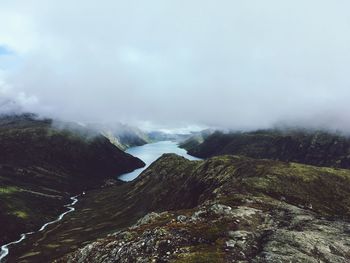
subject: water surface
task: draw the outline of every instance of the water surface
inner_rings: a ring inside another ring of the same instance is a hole
[[[179,148],[178,143],[170,141],[162,141],[158,142],[135,147],[129,148],[126,152],[140,159],[147,164],[144,168],[137,169],[132,172],[121,175],[119,178],[124,181],[130,181],[134,179],[152,163],[156,160],[162,155],[166,153],[174,153],[178,155],[182,156],[190,160],[201,160],[193,156],[187,154],[186,150]]]
[[[62,220],[65,215],[74,211],[75,211],[74,205],[78,202],[78,195],[70,198],[73,201],[65,206],[68,210],[58,216],[58,218],[43,225],[37,232],[40,232],[44,231],[49,225],[54,224]],[[18,240],[9,243],[2,246],[1,245],[0,256],[0,263],[8,256],[9,252],[9,247],[20,243],[27,238],[27,236],[35,234],[36,232],[26,232],[28,233],[23,233]],[[85,193],[84,191],[83,196]]]

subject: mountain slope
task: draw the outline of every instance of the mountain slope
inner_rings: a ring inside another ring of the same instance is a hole
[[[91,123],[86,126],[90,129],[94,130],[99,133],[103,134],[105,137],[109,139],[111,143],[112,143],[122,150],[126,150],[128,148],[136,146],[140,146],[146,144],[150,142],[148,135],[139,129],[131,126],[119,123],[107,124],[97,124]]]
[[[0,245],[18,237],[20,233],[38,228],[43,223],[53,219],[60,212],[64,209],[63,205],[68,202],[68,197],[84,190],[98,187],[106,179],[131,171],[144,165],[142,161],[123,152],[113,145],[103,136],[86,137],[85,134],[54,128],[50,119],[37,119],[34,115],[26,114],[22,115],[9,115],[0,117],[0,225],[6,225],[6,228],[0,228]]]
[[[17,262],[18,258],[32,262],[49,261],[64,255],[58,262],[153,262],[223,262],[239,261],[246,262],[317,262],[321,260],[328,262],[346,262],[350,260],[349,250],[350,239],[348,234],[350,213],[350,171],[268,160],[259,160],[235,156],[221,156],[202,161],[189,161],[184,158],[171,154],[163,156],[142,173],[135,181],[121,185],[90,192],[78,203],[76,212],[66,217],[61,224],[50,229],[45,233],[32,237],[19,248],[15,248],[9,262]],[[70,254],[66,254],[78,247],[83,247]]]
[[[219,132],[214,133],[208,137],[200,144],[196,144],[192,146],[188,144],[183,145],[191,155],[203,158],[226,154],[242,155],[254,158],[274,159],[284,161],[289,161],[321,166],[337,167],[342,168],[350,168],[350,139],[347,137],[319,131],[293,130],[288,130],[284,131],[278,130],[264,130],[253,132],[231,133],[226,134]]]
[[[215,131],[211,129],[207,129],[199,132],[195,132],[188,138],[180,143],[180,147],[189,150],[187,149],[192,149],[198,146],[202,143],[203,143],[205,139],[215,132]]]
[[[350,190],[350,171],[316,167],[304,165],[231,156],[216,157],[203,162],[189,162],[173,155],[165,155],[140,177],[134,186],[150,203],[150,209],[159,212],[149,214],[131,227],[99,240],[63,258],[60,262],[153,262],[234,262],[239,261],[246,262],[348,262],[350,258],[349,232],[350,200],[348,194]],[[158,189],[157,181],[162,183],[163,192]],[[164,211],[163,203],[170,207]]]

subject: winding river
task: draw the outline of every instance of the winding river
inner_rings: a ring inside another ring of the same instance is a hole
[[[0,257],[0,262],[2,262],[6,258],[9,253],[9,247],[16,244],[21,243],[24,239],[25,241],[26,237],[35,233],[41,232],[45,230],[49,225],[54,224],[62,220],[64,216],[71,212],[75,211],[74,205],[78,202],[78,197],[79,195],[70,198],[72,202],[64,206],[68,209],[68,210],[61,214],[54,220],[47,223],[42,226],[38,231],[34,232],[29,232],[21,234],[20,238],[17,240],[1,246]]]
[[[132,172],[121,175],[119,178],[124,181],[130,181],[135,179],[139,175],[152,163],[156,160],[162,155],[166,153],[174,153],[178,155],[182,156],[190,160],[200,160],[200,159],[190,155],[183,149],[178,146],[178,143],[171,141],[163,141],[135,147],[129,148],[126,152],[140,159],[146,163],[145,167],[135,170]]]
[[[129,181],[133,180],[145,170],[152,163],[156,160],[162,155],[166,153],[174,153],[178,155],[182,156],[190,160],[201,160],[188,154],[185,150],[180,148],[176,142],[168,141],[162,141],[158,142],[135,147],[129,148],[126,152],[134,156],[139,158],[145,162],[146,166],[142,168],[134,170],[134,171],[120,176],[119,179],[125,181]],[[9,253],[9,248],[13,245],[20,243],[28,237],[26,236],[32,235],[36,233],[44,231],[48,226],[56,223],[62,220],[64,216],[71,212],[75,211],[74,205],[78,202],[78,195],[70,198],[72,202],[66,205],[67,210],[58,216],[56,219],[45,224],[37,231],[33,232],[29,232],[21,234],[20,238],[17,240],[1,246],[0,257],[0,263],[3,262]]]

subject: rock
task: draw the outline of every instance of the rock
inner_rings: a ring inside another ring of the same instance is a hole
[[[161,216],[159,213],[152,212],[148,214],[143,217],[144,218],[139,219],[135,225],[135,227],[136,227],[147,224],[153,221]]]
[[[210,207],[210,211],[216,214],[221,215],[227,215],[231,214],[231,212],[232,208],[228,206],[219,204],[215,204]]]
[[[248,237],[249,236],[253,235],[252,234],[251,232],[243,231],[229,231],[228,233],[229,237],[234,239],[237,240],[246,240]]]
[[[226,241],[226,246],[229,247],[234,248],[236,244],[236,241],[234,240],[230,240]]]
[[[117,262],[151,262],[155,259],[159,262],[250,262],[254,263],[285,262],[350,262],[350,226],[348,222],[350,214],[349,200],[350,184],[350,171],[330,168],[322,168],[292,163],[285,163],[268,160],[256,160],[244,157],[234,156],[215,157],[208,160],[193,163],[170,154],[164,156],[154,164],[135,181],[127,194],[127,200],[143,200],[131,207],[133,212],[139,207],[146,210],[147,205],[152,212],[141,218],[135,225],[124,228],[115,234],[102,239],[91,247],[86,246],[62,258],[60,262],[87,262],[98,263]],[[337,203],[333,200],[337,195]]]
[[[183,215],[178,215],[180,216],[176,216],[178,217],[176,218],[178,222],[185,222],[187,219],[187,217]]]

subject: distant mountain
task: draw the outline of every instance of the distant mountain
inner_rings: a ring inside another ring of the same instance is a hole
[[[225,154],[242,155],[254,158],[260,158],[294,162],[309,164],[320,166],[326,166],[344,168],[350,168],[350,138],[342,135],[330,133],[322,131],[294,130],[261,130],[252,132],[242,132],[228,133],[216,132],[207,137],[202,143],[198,143],[194,140],[190,140],[182,146],[187,149],[189,154],[199,157],[204,158]]]
[[[159,131],[150,131],[152,132],[148,132],[148,134],[147,134],[150,140],[150,141],[154,142],[161,141],[178,141],[182,139],[185,135],[182,135],[167,133]]]
[[[111,143],[112,143],[122,150],[126,150],[128,148],[136,146],[140,146],[149,143],[150,141],[147,134],[138,128],[127,125],[120,123],[113,123],[108,124],[104,123],[105,124],[89,123],[86,127],[97,132],[99,132],[109,139]]]
[[[152,131],[147,133],[149,140],[153,142],[162,141],[173,141],[181,143],[189,139],[190,138],[195,138],[195,136],[201,136],[201,132],[193,132],[184,134],[172,133],[168,133],[160,131]],[[205,133],[203,130],[203,134]]]
[[[349,262],[350,239],[349,235],[350,203],[350,171],[331,168],[322,168],[306,165],[268,160],[258,160],[245,157],[229,156],[214,157],[204,161],[189,161],[172,153],[163,156],[142,173],[135,181],[121,185],[89,192],[77,205],[77,210],[66,218],[57,226],[40,235],[31,237],[27,242],[15,248],[9,262],[18,262],[18,258],[30,262],[47,262],[60,257],[56,262],[153,262],[264,262],[316,262],[320,259],[326,262]]]
[[[215,131],[211,129],[207,129],[199,132],[193,132],[190,137],[180,143],[180,147],[186,149],[192,149],[198,146],[202,143],[203,143],[205,139],[215,132]]]
[[[45,222],[56,217],[63,208],[63,204],[67,203],[70,195],[77,194],[87,189],[99,188],[103,181],[109,178],[114,178],[122,173],[129,172],[144,165],[142,161],[122,151],[112,144],[103,135],[93,134],[81,127],[75,125],[75,129],[58,128],[51,119],[40,119],[32,114],[23,114],[19,115],[0,115],[0,225],[5,227],[0,227],[0,244],[18,238],[19,233],[35,229]]]

